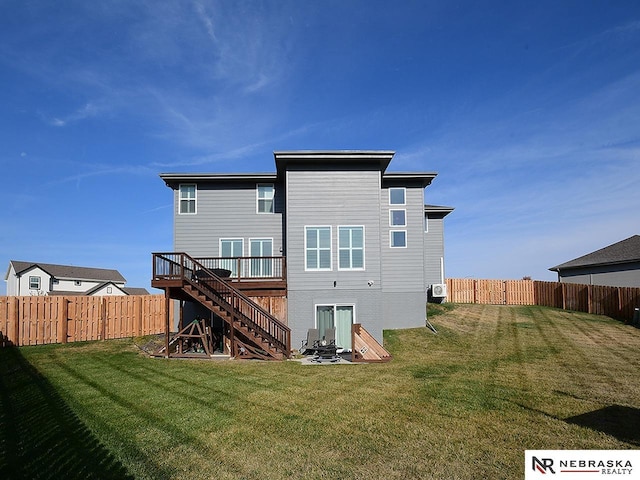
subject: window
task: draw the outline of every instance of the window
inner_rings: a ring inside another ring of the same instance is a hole
[[[272,276],[273,270],[273,258],[251,258],[250,265],[251,277],[268,277]],[[273,239],[250,239],[250,257],[272,257],[273,245]]]
[[[331,270],[332,257],[331,246],[331,227],[305,227],[305,253],[306,251],[305,266],[305,270]]]
[[[406,210],[402,209],[403,210],[390,210],[390,226],[406,226]]]
[[[399,188],[389,188],[389,205],[406,205],[406,190],[403,186]]]
[[[395,231],[390,231],[390,246],[393,248],[403,248],[407,246],[406,231],[402,230]]]
[[[37,276],[30,276],[29,279],[29,289],[35,290],[39,290],[40,289],[41,281],[41,277]]]
[[[107,287],[107,294],[112,294],[112,287]]]
[[[243,256],[243,239],[220,239],[220,255],[222,259],[220,263],[221,268],[231,271],[231,276],[238,277],[238,262],[236,259]]]
[[[351,350],[352,346],[352,340],[351,331],[355,316],[354,305],[316,305],[316,326],[319,331],[321,339],[325,334],[327,328],[335,328],[336,346],[340,349]]]
[[[179,187],[179,214],[196,214],[196,184],[181,184]]]
[[[257,213],[274,213],[274,193],[275,193],[273,184],[257,184]]]
[[[340,226],[338,229],[338,250],[339,260],[338,269],[364,269],[364,227],[360,226],[350,227],[352,226]]]

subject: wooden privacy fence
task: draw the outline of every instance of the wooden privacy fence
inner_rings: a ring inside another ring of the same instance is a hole
[[[106,296],[102,297],[80,296],[42,296],[0,297],[0,347],[11,345],[21,346],[121,338],[161,333],[165,332],[166,310],[164,295],[146,295],[144,296]],[[171,325],[173,324],[173,308],[169,309]]]
[[[640,308],[640,288],[604,286],[527,280],[501,280],[447,279],[447,300],[456,303],[498,304],[511,305],[539,305],[603,315],[627,321],[633,318],[635,308]]]

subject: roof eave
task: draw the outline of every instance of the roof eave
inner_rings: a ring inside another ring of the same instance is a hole
[[[175,189],[180,183],[197,182],[218,182],[241,181],[265,181],[274,182],[278,178],[276,173],[160,173],[160,177],[168,187]]]

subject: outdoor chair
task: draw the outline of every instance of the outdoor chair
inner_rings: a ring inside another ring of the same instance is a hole
[[[309,329],[307,333],[307,339],[302,341],[302,345],[300,351],[301,354],[309,355],[315,353],[318,346],[320,342],[319,331],[318,329]]]

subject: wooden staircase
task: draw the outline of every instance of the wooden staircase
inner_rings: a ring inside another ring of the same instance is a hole
[[[173,253],[169,254],[154,254],[154,273],[152,286],[165,289],[165,294],[175,298],[189,298],[198,302],[223,320],[228,325],[232,354],[239,358],[258,358],[268,360],[281,360],[290,357],[290,330],[287,326],[224,279],[185,253]]]

